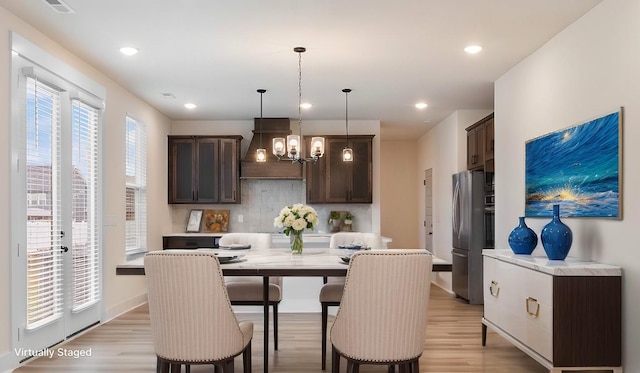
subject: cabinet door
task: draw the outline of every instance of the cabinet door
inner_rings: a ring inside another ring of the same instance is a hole
[[[315,163],[308,163],[305,165],[306,169],[306,202],[311,204],[316,203],[325,203],[325,171],[327,155],[326,155],[322,157]],[[309,149],[310,143],[310,139],[306,139],[306,145],[305,149]]]
[[[349,194],[351,185],[352,171],[352,162],[344,162],[342,159],[342,151],[347,145],[346,139],[326,139],[327,151],[325,152],[326,162],[326,178],[325,183],[326,193],[325,202],[330,203],[344,203],[349,201]]]
[[[195,170],[194,143],[194,139],[179,138],[181,139],[170,139],[169,142],[169,203],[189,203],[195,201],[195,192],[196,188],[194,182]]]
[[[486,126],[487,125],[483,124],[476,128],[476,149],[475,151],[476,155],[476,159],[474,165],[476,168],[480,167],[484,167],[485,155],[485,148],[486,130]]]
[[[489,160],[494,159],[494,119],[492,118],[487,121],[486,126],[484,147],[485,151],[485,161]]]
[[[354,159],[351,165],[351,173],[352,177],[348,199],[349,203],[372,203],[372,143],[371,139],[356,139],[351,141],[351,146],[354,152]]]
[[[195,195],[195,201],[199,203],[213,203],[218,202],[219,196],[219,184],[218,180],[219,170],[219,139],[213,138],[199,138],[196,142],[197,149],[196,153],[197,157],[196,164],[197,171],[196,176],[196,183],[197,187]]]
[[[477,142],[476,137],[476,133],[475,129],[467,131],[467,169],[475,169],[475,162],[477,150],[475,149],[477,148],[476,144]]]
[[[220,182],[219,203],[235,203],[239,201],[240,197],[237,192],[238,186],[238,179],[239,171],[238,166],[239,152],[238,141],[234,139],[220,139],[220,157],[219,168]]]

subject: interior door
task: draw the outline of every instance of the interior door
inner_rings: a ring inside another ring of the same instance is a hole
[[[425,171],[424,183],[425,187],[425,215],[424,222],[425,244],[425,249],[433,253],[433,212],[432,179],[432,169],[429,169]]]
[[[69,84],[43,70],[21,69],[20,78],[12,88],[12,121],[13,125],[12,158],[17,166],[12,177],[12,244],[16,249],[12,267],[13,323],[17,328],[13,343],[17,351],[38,351],[62,341],[67,337],[100,320],[101,265],[99,227],[100,192],[99,188],[98,127],[102,111],[94,97],[70,89]],[[20,359],[29,358],[29,354],[19,354]],[[18,57],[15,65],[26,62]]]

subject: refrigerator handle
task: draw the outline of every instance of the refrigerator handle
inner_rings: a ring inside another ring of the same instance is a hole
[[[455,235],[459,237],[459,233],[460,229],[459,224],[459,216],[458,216],[460,205],[460,200],[459,202],[460,194],[460,184],[457,179],[456,182],[453,194],[452,219],[452,225]]]

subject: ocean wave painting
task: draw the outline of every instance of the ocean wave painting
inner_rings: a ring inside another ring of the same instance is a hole
[[[526,143],[526,157],[525,180],[526,190],[525,217],[552,217],[552,206],[559,203],[562,216],[621,218],[621,197],[620,193],[621,171],[621,133],[622,109],[588,122],[542,136]]]

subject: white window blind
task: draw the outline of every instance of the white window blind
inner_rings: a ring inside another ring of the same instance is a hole
[[[145,125],[129,116],[126,116],[126,163],[125,167],[126,177],[126,249],[128,254],[143,252],[147,251],[146,233],[147,229],[146,224],[147,220],[146,175],[146,157],[147,137]]]
[[[101,111],[75,98],[71,104],[72,114],[72,231],[73,284],[72,299],[72,311],[79,311],[97,302],[100,295],[99,278],[99,230],[97,218],[98,214],[98,125]]]
[[[34,78],[26,78],[26,137],[23,143],[26,147],[26,182],[27,196],[33,195],[38,198],[27,198],[27,316],[26,325],[27,329],[34,329],[62,316],[63,298],[63,287],[61,242],[62,238],[61,201],[61,192],[59,176],[60,156],[58,150],[60,146],[60,91]]]

